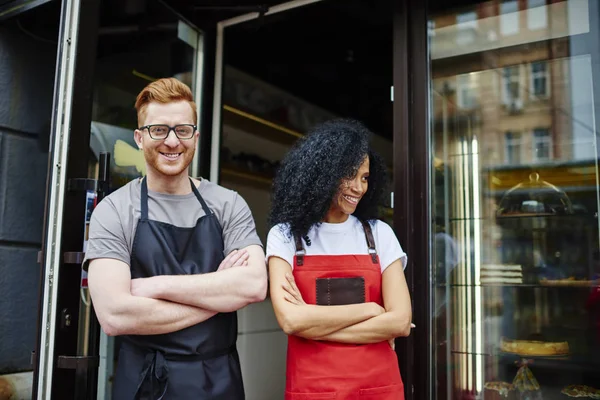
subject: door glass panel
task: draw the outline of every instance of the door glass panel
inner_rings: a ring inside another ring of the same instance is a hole
[[[435,26],[429,38],[432,157],[432,195],[434,219],[432,244],[434,309],[433,322],[433,397],[439,399],[472,397],[507,398],[559,398],[569,392],[571,385],[586,385],[585,394],[600,389],[600,280],[598,205],[598,152],[595,99],[599,99],[598,8],[597,1],[531,1],[486,1],[462,8],[432,13],[428,26]]]
[[[98,39],[97,58],[95,66],[90,146],[89,178],[95,178],[98,173],[99,153],[110,152],[110,174],[109,191],[114,191],[137,177],[145,175],[145,160],[134,140],[134,130],[138,127],[137,115],[134,106],[138,93],[151,81],[166,77],[175,77],[189,86],[193,93],[197,93],[197,50],[200,34],[184,22],[161,2],[153,0],[121,9],[111,8],[110,3],[104,3]],[[98,381],[98,399],[107,400],[111,398],[112,383],[118,363],[119,340],[102,333],[100,339],[100,361]],[[82,278],[80,317],[80,349],[83,354],[87,351],[86,339],[89,327],[90,299],[84,272]]]
[[[98,154],[104,151],[111,152],[111,176],[110,191],[116,190],[131,180],[145,173],[145,165],[143,155],[138,149],[133,138],[133,132],[137,127],[137,115],[134,106],[138,93],[148,84],[154,80],[166,77],[174,77],[182,81],[195,91],[196,48],[199,34],[158,1],[150,1],[138,12],[146,12],[145,23],[127,24],[126,20],[130,15],[115,14],[101,26],[99,35],[93,98],[93,110],[90,145],[94,160],[98,161]]]

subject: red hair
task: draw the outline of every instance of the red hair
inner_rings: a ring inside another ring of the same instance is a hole
[[[196,107],[191,90],[187,85],[174,78],[161,78],[147,85],[138,95],[136,99],[135,106],[138,117],[138,122],[140,122],[145,113],[145,110],[149,103],[155,102],[164,104],[179,101],[187,101],[193,111],[194,125],[197,121],[197,112]]]

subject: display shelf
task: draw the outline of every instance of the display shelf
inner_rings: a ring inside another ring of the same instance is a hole
[[[586,219],[590,218],[590,214],[568,214],[564,215],[550,214],[518,214],[512,215],[497,216],[495,215],[478,217],[478,218],[473,217],[467,218],[450,217],[448,222],[453,222],[476,221],[476,220],[483,221],[498,221],[521,220],[542,219],[570,219],[568,220],[577,219]]]
[[[223,110],[223,123],[244,131],[267,140],[287,145],[292,145],[298,139],[304,136],[302,133],[256,116],[244,111],[230,106],[224,105]]]
[[[562,285],[558,284],[554,285],[550,284],[505,284],[500,283],[478,284],[436,284],[436,287],[440,288],[457,287],[504,287],[527,288],[555,288],[568,289],[566,288],[575,289],[591,289],[600,287],[600,282],[595,282],[597,283],[586,285]]]
[[[482,356],[490,358],[496,358],[500,362],[504,364],[514,364],[522,359],[533,360],[532,368],[547,368],[554,369],[559,368],[585,372],[590,371],[598,371],[600,368],[600,360],[594,358],[589,356],[586,357],[578,355],[541,356],[521,355],[501,352],[483,353],[469,352],[454,350],[449,351],[454,355]]]
[[[264,188],[270,189],[272,185],[272,177],[268,175],[254,172],[242,169],[241,168],[229,165],[227,165],[222,167],[220,171],[222,178],[231,181],[244,184],[252,183],[253,184],[258,184]]]
[[[597,358],[595,360],[591,357],[586,357],[578,355],[556,356],[552,357],[530,356],[526,356],[499,352],[493,355],[502,363],[507,364],[513,364],[523,359],[533,360],[532,369],[557,369],[568,370],[572,372],[579,372],[598,371],[600,368],[600,363]]]

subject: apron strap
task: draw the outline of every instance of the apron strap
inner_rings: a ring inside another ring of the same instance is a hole
[[[370,224],[366,221],[361,221],[364,229],[367,242],[368,246],[368,251],[374,264],[378,264],[379,262],[374,238]],[[294,235],[296,251],[295,253],[296,259],[295,266],[302,266],[304,259],[305,251],[302,244],[302,240],[299,235]]]
[[[194,183],[192,179],[190,178],[191,187],[193,192],[201,204],[205,214],[208,215],[212,214],[212,212],[200,194]]]
[[[148,220],[148,193],[147,182],[146,177],[142,178],[141,197],[141,220]],[[192,190],[196,197],[200,202],[202,207],[205,214],[208,215],[212,214],[212,212],[200,194],[190,177],[190,182]]]
[[[158,400],[163,400],[168,388],[168,366],[164,354],[158,351],[153,352],[150,352],[145,355],[139,382],[138,383],[136,393],[136,398],[150,398]]]
[[[377,252],[374,238],[370,224],[368,221],[361,221],[362,224],[364,229],[367,242],[369,249],[368,251],[374,264],[378,264],[379,262],[377,256]]]
[[[143,220],[147,220],[148,218],[148,194],[147,181],[145,175],[142,179],[141,194],[141,219]]]
[[[303,247],[302,240],[300,236],[296,235],[294,235],[296,250],[296,254],[295,252],[296,258],[296,266],[303,266],[304,256],[306,253]]]

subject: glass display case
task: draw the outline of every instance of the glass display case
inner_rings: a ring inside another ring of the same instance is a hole
[[[432,246],[434,311],[433,332],[434,349],[433,398],[554,399],[573,397],[600,398],[600,294],[598,153],[595,100],[600,99],[595,83],[599,78],[598,50],[592,46],[598,35],[598,6],[595,1],[528,1],[488,1],[430,16],[431,117],[432,153],[432,212],[435,217]]]

